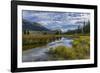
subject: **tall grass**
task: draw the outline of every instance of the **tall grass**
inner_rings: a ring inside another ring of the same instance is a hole
[[[58,46],[54,48],[50,48],[49,53],[51,53],[51,54],[53,58],[52,59],[56,60],[54,59],[55,57],[57,61],[57,59],[63,60],[62,59],[66,60],[65,59],[69,60],[80,59],[89,59],[90,53],[90,40],[88,35],[88,37],[84,36],[86,37],[83,36],[82,37],[75,39],[74,40],[72,44],[72,47],[71,48],[63,46]]]
[[[22,41],[23,49],[24,50],[25,50],[33,48],[42,46],[46,44],[55,40],[57,40],[61,38],[61,36],[57,35],[35,35],[29,34],[31,35],[24,35],[23,33],[22,39],[23,43]]]

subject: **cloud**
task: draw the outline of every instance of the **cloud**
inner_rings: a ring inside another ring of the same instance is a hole
[[[23,10],[22,15],[23,15],[23,19],[26,19],[31,22],[36,22],[41,23],[41,24],[49,29],[56,29],[60,28],[63,32],[64,30],[67,31],[69,29],[74,29],[74,27],[72,28],[73,27],[68,27],[68,25],[77,25],[75,26],[80,25],[84,25],[82,23],[78,23],[78,22],[82,22],[86,21],[90,19],[90,14],[89,13],[75,12],[54,12],[40,11],[27,10]]]

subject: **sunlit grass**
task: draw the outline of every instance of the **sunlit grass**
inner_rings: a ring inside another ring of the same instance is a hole
[[[33,49],[31,48],[39,47],[45,45],[50,42],[54,41],[55,40],[59,40],[61,37],[61,35],[35,35],[29,34],[31,35],[23,35],[22,38],[22,44],[23,48],[22,46],[23,50]]]
[[[73,39],[72,46],[71,48],[63,46],[58,46],[54,48],[50,48],[49,52],[51,55],[52,56],[48,59],[53,60],[63,60],[68,59],[66,60],[81,59],[88,59],[90,55],[90,39],[89,35],[84,35],[86,36],[81,35],[33,35],[29,34],[31,35],[23,35],[22,40],[23,38],[23,50],[26,50],[31,49],[36,47],[40,47],[47,44],[48,43],[53,41],[56,40],[60,39],[61,37],[62,36],[69,38],[72,38]]]
[[[78,59],[89,59],[90,53],[90,41],[89,36],[84,36],[86,37],[82,36],[80,38],[74,39],[74,41],[72,43],[72,47],[71,48],[63,46],[58,46],[54,48],[50,48],[50,51],[49,51],[53,57],[57,57],[57,59],[62,59],[60,60],[65,59],[69,60]],[[53,58],[52,57],[52,59],[53,59]]]

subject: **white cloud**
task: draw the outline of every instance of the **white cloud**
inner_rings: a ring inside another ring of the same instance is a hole
[[[71,25],[81,25],[76,23],[78,22],[82,22],[86,21],[90,19],[90,14],[88,13],[82,13],[68,12],[64,13],[66,12],[60,13],[62,12],[58,13],[60,12],[47,12],[35,11],[31,11],[33,10],[29,11],[25,10],[23,13],[23,18],[25,18],[31,21],[37,22],[42,24],[44,26],[51,29],[57,29],[61,28],[63,32],[64,31],[67,31],[68,29],[69,28],[65,29],[61,27],[63,26],[64,28],[64,26]]]
[[[38,22],[45,26],[49,25],[51,22],[52,21],[40,21]]]

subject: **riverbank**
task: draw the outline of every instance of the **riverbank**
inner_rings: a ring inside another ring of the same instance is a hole
[[[23,45],[22,43],[23,47],[23,50],[27,50],[32,48],[39,47],[45,45],[50,42],[52,42],[52,41],[61,39],[62,36],[60,35],[34,35],[30,34],[32,35],[23,35],[22,39],[23,38],[22,42],[23,40]]]
[[[64,60],[74,60],[85,59],[89,59],[90,57],[90,37],[88,36],[80,36],[77,38],[69,38],[71,39],[63,37],[62,38],[62,39],[51,42],[43,46],[30,49],[25,50],[21,53],[24,53],[22,54],[23,62],[27,62],[40,61],[49,61]]]
[[[51,54],[49,53],[49,49],[51,49],[51,47],[55,47],[63,45],[64,46],[68,47],[72,47],[72,44],[73,40],[68,38],[63,37],[59,40],[56,40],[47,44],[43,46],[30,49],[26,50],[25,49],[22,53],[22,60],[23,62],[27,62],[40,61],[50,61]],[[51,58],[51,60],[52,60],[52,59]]]
[[[61,39],[61,37],[71,38],[75,39],[76,38],[83,37],[83,38],[89,35],[81,35],[83,34],[75,35],[35,35],[29,34],[31,35],[24,35],[23,33],[22,40],[22,47],[23,51],[26,50],[37,47],[41,47],[41,46],[45,45],[50,42]]]
[[[69,60],[82,59],[89,59],[90,57],[90,40],[89,36],[79,36],[81,37],[76,39],[76,37],[72,43],[72,47],[58,46],[54,48],[50,48],[49,52],[51,55],[50,60]]]

